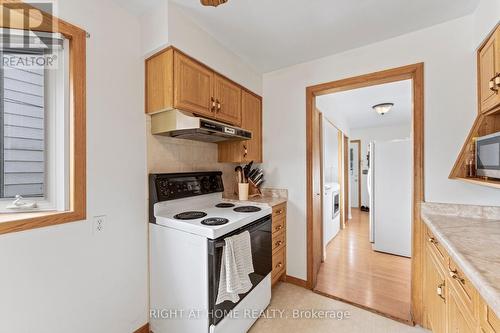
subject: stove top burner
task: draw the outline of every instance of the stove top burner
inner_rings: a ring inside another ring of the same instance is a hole
[[[201,223],[204,225],[213,226],[217,226],[226,224],[230,221],[228,219],[224,218],[215,217],[213,218],[208,218],[202,221]]]
[[[234,204],[230,203],[220,203],[218,204],[214,207],[221,208],[231,208],[235,206]]]
[[[207,216],[207,214],[203,212],[197,211],[190,211],[186,212],[183,212],[174,216],[174,219],[183,220],[190,220],[202,218],[206,216]]]
[[[239,206],[241,207],[234,208],[235,213],[236,212],[251,213],[261,211],[261,208],[254,206]]]

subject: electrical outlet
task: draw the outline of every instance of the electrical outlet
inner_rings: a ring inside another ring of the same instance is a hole
[[[94,216],[93,221],[93,233],[102,233],[104,230],[106,218],[105,214],[101,216]]]

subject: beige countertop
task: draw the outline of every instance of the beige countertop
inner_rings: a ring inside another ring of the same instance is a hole
[[[487,207],[424,203],[422,207],[422,218],[424,222],[435,236],[440,244],[446,249],[452,259],[461,269],[478,291],[481,296],[498,317],[500,317],[500,207]]]
[[[262,189],[263,195],[262,197],[256,197],[247,199],[249,202],[262,203],[267,204],[272,207],[286,202],[288,201],[288,195],[287,190],[279,189]],[[229,196],[225,196],[226,199],[234,200],[238,200],[238,195],[231,195]]]

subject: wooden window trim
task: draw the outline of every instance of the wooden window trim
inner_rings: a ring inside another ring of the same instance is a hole
[[[0,0],[0,8],[5,11],[12,5],[23,9],[22,14],[19,10],[17,13],[11,12],[10,22],[4,22],[0,16],[0,28],[25,29],[24,23],[29,17],[32,30],[47,32],[60,33],[69,40],[69,73],[70,101],[70,180],[69,184],[70,206],[68,211],[59,211],[24,213],[0,214],[0,234],[4,234],[14,232],[78,221],[86,219],[86,32],[80,28],[39,10],[23,2],[14,0]]]

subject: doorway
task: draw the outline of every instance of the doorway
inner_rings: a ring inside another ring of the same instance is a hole
[[[308,287],[312,289],[316,286],[319,267],[315,258],[321,258],[322,254],[314,245],[315,234],[321,235],[322,231],[312,223],[315,216],[321,216],[322,212],[313,207],[313,195],[314,172],[312,172],[316,167],[312,158],[313,154],[312,143],[314,135],[313,128],[313,112],[316,108],[316,98],[325,95],[354,89],[407,80],[411,80],[413,110],[411,116],[412,121],[411,130],[413,145],[411,152],[411,159],[413,163],[411,198],[411,221],[412,241],[410,269],[411,273],[411,303],[411,317],[407,320],[401,320],[410,323],[422,323],[422,281],[418,278],[422,273],[422,250],[418,241],[421,237],[421,226],[419,204],[423,200],[423,64],[416,64],[393,69],[308,87],[306,92],[307,100],[307,114],[306,118],[307,140],[307,213],[308,232],[307,236],[308,242]],[[341,188],[341,195],[343,199],[344,217],[350,208],[348,192],[353,190],[353,186],[346,185]],[[362,218],[358,210],[353,210],[353,220],[348,223],[353,224],[356,216],[360,226],[367,224],[361,222]],[[350,180],[345,176],[349,174],[350,168],[349,162],[344,164],[345,169],[344,178],[345,184],[349,184]],[[350,153],[348,140],[344,140],[344,153],[347,157]],[[358,175],[357,195],[358,207],[361,194]],[[389,294],[394,291],[386,290]],[[356,169],[353,164],[353,171]],[[357,161],[353,157],[353,162]]]

